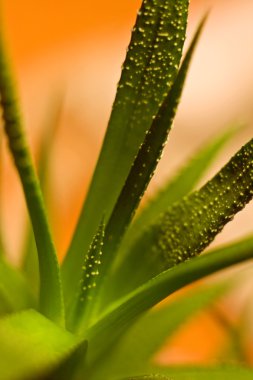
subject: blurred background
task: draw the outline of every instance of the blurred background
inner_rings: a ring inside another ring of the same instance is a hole
[[[126,49],[141,0],[131,0],[62,1],[2,0],[1,20],[18,86],[25,124],[36,158],[39,150],[39,143],[44,132],[48,114],[61,97],[63,103],[59,119],[59,126],[53,148],[50,172],[54,193],[50,198],[52,223],[59,253],[63,255],[66,249],[91,177],[109,116]],[[170,139],[157,173],[150,186],[149,195],[198,147],[221,129],[238,122],[248,126],[220,158],[208,176],[212,175],[252,134],[253,110],[253,77],[252,73],[253,55],[252,41],[253,35],[253,0],[191,0],[187,43],[203,13],[210,9],[210,15],[193,61],[180,107]],[[13,261],[18,262],[17,253],[21,246],[26,217],[21,189],[4,148],[2,173],[3,181],[3,191],[1,203],[4,234],[9,255]],[[196,332],[192,327],[174,342],[170,352],[165,355],[166,360],[191,362],[214,360],[217,346],[225,339],[223,329],[219,329],[207,315],[204,324],[194,322],[199,329],[200,339],[209,331],[210,342],[215,340],[206,351],[193,347],[196,340],[186,336],[192,331]],[[252,207],[248,206],[216,240],[215,244],[235,238],[252,231]],[[227,303],[235,309],[240,301],[238,296],[236,301]],[[193,346],[183,347],[182,342],[191,342]]]

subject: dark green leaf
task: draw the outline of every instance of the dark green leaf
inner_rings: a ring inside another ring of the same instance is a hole
[[[7,380],[32,379],[37,379],[45,373],[46,374],[51,371],[71,355],[73,351],[77,349],[81,343],[80,339],[74,336],[65,330],[62,329],[40,314],[32,310],[22,312],[15,314],[0,320],[0,339],[1,343],[0,350],[0,357],[1,379]]]
[[[133,33],[132,38],[124,65],[116,97],[104,142],[87,198],[84,206],[67,256],[63,266],[63,273],[66,292],[70,292],[73,287],[73,278],[81,279],[76,275],[80,272],[83,252],[86,252],[104,213],[109,217],[126,179],[135,158],[148,130],[162,103],[172,86],[177,74],[182,52],[185,36],[188,8],[188,0],[144,0]]]
[[[163,272],[111,306],[90,329],[87,337],[90,343],[90,349],[89,362],[91,363],[103,354],[105,350],[111,345],[115,344],[117,340],[133,322],[136,318],[169,295],[181,288],[199,279],[216,272],[217,271],[253,258],[253,237],[250,237],[237,243],[224,247],[202,256],[194,258],[178,265]]]
[[[151,127],[147,134],[134,162],[108,223],[105,236],[104,257],[101,269],[103,275],[108,272],[114,261],[119,243],[135,212],[158,163],[164,146],[166,142],[176,111],[180,98],[192,56],[205,21],[205,17],[199,27],[190,46],[174,83],[152,123]]]
[[[42,195],[38,180],[35,172],[30,151],[27,143],[20,116],[19,109],[16,99],[15,89],[12,83],[12,77],[9,71],[8,61],[2,39],[0,42],[0,86],[1,104],[3,111],[3,116],[5,132],[8,139],[9,147],[12,155],[22,184],[27,205],[32,224],[38,252],[40,272],[40,307],[42,312],[51,319],[61,324],[64,324],[64,309],[60,274],[56,252],[51,236],[46,214]]]
[[[213,178],[199,190],[186,197],[181,201],[171,206],[155,223],[145,230],[133,246],[127,258],[118,270],[118,274],[114,281],[118,284],[116,291],[122,289],[125,293],[164,270],[199,254],[208,246],[222,229],[253,197],[253,139],[244,146],[237,153]],[[138,271],[134,270],[138,266]]]
[[[239,130],[236,128],[231,128],[210,142],[209,140],[177,173],[174,177],[167,182],[142,209],[128,229],[120,247],[120,256],[123,256],[126,251],[141,233],[143,229],[154,222],[170,205],[179,200],[190,192],[201,178],[219,152],[221,151],[224,146],[234,135]]]
[[[98,291],[97,288],[97,283],[99,281],[101,262],[103,259],[103,247],[105,226],[103,221],[99,227],[97,232],[93,240],[87,255],[86,255],[82,269],[83,271],[82,279],[77,297],[75,298],[69,313],[69,320],[68,325],[69,329],[79,333],[87,329],[94,317],[98,300],[96,296]]]

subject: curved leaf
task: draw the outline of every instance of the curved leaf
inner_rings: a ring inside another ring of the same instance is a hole
[[[222,229],[253,197],[253,139],[244,146],[237,153],[217,174],[198,191],[194,192],[169,208],[160,217],[157,221],[142,233],[138,240],[132,246],[129,254],[122,263],[114,280],[118,285],[116,291],[121,290],[121,288],[125,293],[164,270],[199,254],[208,246]],[[134,270],[138,266],[138,271]]]
[[[206,19],[205,17],[198,28],[174,83],[152,123],[151,127],[147,134],[145,139],[139,150],[116,204],[108,223],[106,229],[104,249],[104,258],[101,270],[104,276],[110,269],[114,261],[119,243],[122,238],[125,231],[128,226],[153,175],[155,169],[159,161],[170,130],[182,92],[191,59]]]
[[[56,252],[51,235],[44,206],[44,202],[38,180],[33,166],[31,154],[29,150],[21,120],[11,75],[9,71],[8,62],[2,40],[0,40],[0,85],[1,105],[3,109],[3,116],[5,132],[7,136],[10,150],[23,187],[25,197],[34,232],[39,257],[40,277],[40,307],[42,312],[51,319],[61,324],[64,324],[64,312],[60,273],[58,263]]]
[[[150,280],[131,293],[114,303],[89,330],[87,336],[90,343],[89,362],[94,363],[104,352],[109,346],[114,344],[117,340],[133,322],[136,318],[175,291],[193,282],[217,271],[253,258],[253,236],[234,244],[221,248],[210,253],[187,261],[167,270]]]
[[[232,287],[226,283],[203,286],[200,286],[194,290],[184,292],[184,294],[178,297],[173,301],[165,304],[153,309],[148,313],[139,319],[120,340],[118,344],[113,348],[112,352],[107,353],[105,360],[100,360],[99,366],[95,368],[95,378],[98,379],[122,376],[130,371],[135,374],[138,371],[145,371],[148,363],[149,365],[154,355],[173,334],[177,332],[181,325],[185,323],[199,311],[205,309],[225,294]]]
[[[162,187],[143,207],[128,229],[120,247],[120,256],[125,253],[133,241],[135,241],[137,238],[146,227],[154,222],[163,212],[167,210],[169,206],[178,201],[188,194],[196,185],[217,155],[222,150],[224,146],[234,135],[239,130],[236,128],[232,128],[221,134],[212,141],[208,141],[200,150],[196,152],[194,156],[177,172],[175,176],[166,183]]]
[[[188,8],[188,0],[144,0],[135,25],[131,41],[123,68],[122,74],[108,127],[100,155],[89,191],[79,219],[75,233],[63,266],[63,273],[66,292],[70,292],[73,287],[73,280],[80,271],[82,263],[82,253],[86,252],[101,220],[104,213],[109,217],[126,179],[132,164],[150,126],[162,103],[172,86],[177,74],[185,38]]]

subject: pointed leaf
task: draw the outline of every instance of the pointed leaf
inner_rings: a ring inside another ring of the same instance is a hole
[[[63,265],[63,272],[66,291],[73,288],[73,278],[76,278],[82,264],[82,254],[87,251],[93,237],[104,213],[109,217],[126,179],[132,164],[150,126],[162,103],[172,86],[177,74],[184,42],[189,0],[144,0],[135,26],[125,62],[109,124],[101,152],[85,204],[82,210],[70,248]]]
[[[101,257],[103,253],[103,247],[105,227],[104,222],[102,222],[99,227],[88,252],[85,258],[84,264],[82,268],[83,272],[82,279],[80,285],[79,291],[76,298],[75,298],[69,313],[69,321],[68,326],[71,331],[79,332],[87,329],[93,318],[98,300],[96,296],[97,294],[97,288],[99,280],[101,263]]]
[[[180,69],[176,79],[172,87],[164,101],[158,113],[154,119],[150,129],[147,134],[134,162],[108,223],[106,230],[104,252],[104,259],[101,268],[103,275],[110,270],[115,257],[119,243],[134,214],[147,187],[161,156],[165,144],[174,118],[181,95],[191,59],[206,19],[204,18],[197,30]]]
[[[122,289],[126,292],[166,269],[201,253],[213,240],[222,229],[253,197],[253,139],[244,146],[237,153],[213,178],[199,190],[186,197],[181,201],[171,206],[154,224],[144,231],[140,237],[134,244],[129,254],[118,269],[117,276],[114,280],[118,285],[116,291]],[[133,270],[138,266],[138,272]]]
[[[224,247],[202,256],[194,258],[178,265],[163,272],[144,284],[134,291],[113,304],[88,331],[87,338],[90,343],[89,362],[94,363],[104,352],[109,346],[114,344],[117,340],[141,314],[149,309],[169,295],[181,288],[193,282],[217,271],[253,258],[253,237],[250,237],[237,243]]]
[[[124,254],[131,244],[140,235],[144,228],[153,223],[168,207],[188,194],[196,185],[217,155],[222,150],[224,146],[234,135],[239,130],[236,128],[232,128],[224,132],[212,141],[208,141],[178,172],[171,180],[170,178],[166,184],[156,193],[152,199],[147,202],[128,229],[120,247],[120,254]]]
[[[81,343],[80,339],[74,336],[65,330],[62,329],[40,314],[32,310],[22,312],[15,314],[0,320],[0,339],[1,343],[0,350],[0,358],[1,378],[5,380],[34,379],[38,379],[43,375],[51,371],[57,366],[71,355],[73,351],[77,349]]]
[[[26,139],[21,120],[14,87],[12,83],[12,77],[9,71],[8,61],[2,40],[0,40],[0,86],[1,104],[3,111],[3,116],[5,132],[8,139],[9,147],[22,184],[25,197],[34,232],[39,257],[40,275],[40,308],[45,315],[61,324],[64,324],[64,309],[60,274],[56,252],[52,239],[48,223],[41,191],[37,177],[34,168],[30,151]]]

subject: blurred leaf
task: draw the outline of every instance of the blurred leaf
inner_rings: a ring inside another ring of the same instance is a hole
[[[59,124],[59,121],[62,109],[62,97],[58,97],[50,104],[50,108],[47,113],[47,119],[44,123],[43,133],[40,148],[38,164],[38,173],[42,191],[45,197],[45,201],[47,201],[48,189],[48,182],[49,166],[53,145]],[[36,245],[30,221],[28,221],[27,229],[25,235],[24,249],[22,255],[22,269],[34,290],[35,294],[39,292],[39,265]]]
[[[1,308],[2,314],[7,312],[17,311],[22,310],[27,308],[36,307],[36,304],[33,295],[21,273],[10,265],[2,256],[0,259],[0,298]]]
[[[104,354],[105,350],[116,342],[119,337],[123,334],[136,319],[139,316],[172,293],[193,282],[217,271],[253,258],[253,236],[239,242],[213,251],[208,254],[197,257],[164,271],[112,305],[88,331],[87,338],[89,341],[89,363],[95,363],[98,358]]]
[[[31,221],[38,251],[40,272],[40,309],[46,316],[62,325],[64,324],[64,309],[60,274],[56,252],[51,235],[40,187],[34,168],[31,155],[23,128],[18,105],[16,99],[15,88],[12,83],[12,77],[9,70],[8,60],[5,51],[3,41],[0,41],[0,86],[1,104],[3,111],[4,128],[8,141],[10,150],[23,187],[25,198]]]
[[[160,374],[154,375],[149,375],[131,376],[121,380],[140,380],[144,379],[149,380],[167,380],[165,379],[172,380],[229,380],[233,379],[240,380],[251,380],[253,377],[253,369],[245,367],[229,366],[225,365],[221,367],[211,367],[197,368],[193,367],[185,368],[152,368],[151,371]]]
[[[113,208],[122,188],[135,158],[148,130],[162,103],[172,86],[177,74],[184,44],[188,9],[188,0],[144,0],[135,25],[119,84],[117,93],[108,127],[100,155],[86,201],[83,207],[75,233],[63,266],[64,284],[67,293],[73,294],[76,288],[73,284],[74,277],[79,282],[83,251],[87,251],[93,236],[94,236],[103,214],[109,218]]]
[[[123,380],[171,380],[171,378],[169,378],[166,376],[158,374],[152,374],[150,375],[146,375],[134,377],[130,377],[122,379]]]
[[[169,206],[183,198],[186,195],[192,190],[208,168],[219,152],[223,149],[225,144],[233,137],[238,130],[237,128],[231,128],[224,133],[224,132],[210,142],[209,140],[177,173],[174,177],[167,182],[154,196],[152,199],[147,202],[128,229],[120,247],[120,254],[124,253],[127,250],[146,227],[154,222]],[[119,255],[119,261],[122,256]]]
[[[146,136],[142,144],[124,185],[108,223],[106,229],[104,249],[104,258],[101,267],[101,271],[103,276],[107,273],[112,266],[117,252],[118,245],[134,214],[146,189],[158,163],[168,136],[177,108],[181,95],[191,59],[199,37],[205,22],[206,18],[204,18],[198,28],[174,83],[152,123],[151,127]]]
[[[46,374],[51,371],[71,355],[73,351],[77,349],[81,343],[80,339],[74,336],[65,330],[62,329],[40,314],[33,310],[28,310],[0,320],[0,338],[1,342],[0,351],[0,357],[1,379],[7,380],[32,379],[38,379],[42,374]]]
[[[108,378],[114,374],[114,377],[122,375],[127,372],[132,371],[132,373],[146,369],[147,363],[150,363],[153,356],[173,334],[177,332],[181,325],[185,323],[199,311],[204,309],[225,294],[230,288],[227,283],[223,283],[201,287],[193,291],[188,291],[175,300],[152,310],[134,324],[114,348],[112,352],[107,353],[106,357],[95,370],[96,372],[96,378]]]
[[[117,275],[113,280],[119,285],[115,289],[126,293],[162,271],[199,254],[212,242],[215,237],[223,228],[253,197],[253,138],[240,149],[234,157],[208,182],[199,190],[194,192],[168,208],[155,223],[148,227],[133,245],[127,258],[118,269]]]
[[[84,363],[87,350],[87,341],[83,341],[77,348],[56,368],[47,376],[43,376],[43,380],[65,380],[69,379],[73,380],[76,379],[76,374],[78,373],[80,365]],[[82,377],[84,380],[84,378],[82,373]],[[77,378],[77,380],[81,379]]]

